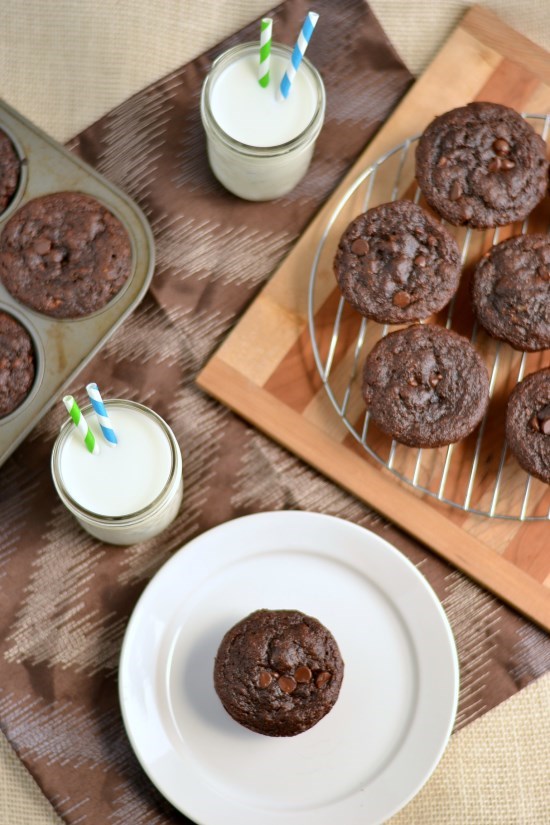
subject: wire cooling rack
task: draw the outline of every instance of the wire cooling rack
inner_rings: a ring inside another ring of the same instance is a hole
[[[331,214],[316,250],[309,281],[309,328],[314,357],[323,385],[336,412],[352,435],[365,451],[400,479],[428,496],[466,512],[487,517],[521,521],[550,521],[550,487],[525,473],[507,451],[504,435],[506,403],[513,386],[527,374],[550,365],[550,352],[520,353],[504,343],[491,339],[477,324],[470,308],[469,283],[474,265],[490,246],[519,233],[549,232],[548,198],[522,223],[486,231],[447,226],[460,245],[463,274],[459,290],[444,312],[428,319],[469,337],[485,360],[490,375],[490,403],[485,417],[475,432],[465,440],[439,449],[415,449],[404,446],[384,435],[371,420],[362,400],[360,389],[362,364],[371,347],[391,328],[362,318],[346,303],[337,290],[331,266],[341,233],[354,217],[374,205],[405,197],[426,207],[414,176],[414,151],[419,135],[408,139],[388,152],[361,173],[347,190]],[[523,114],[547,142],[550,128],[550,115]]]

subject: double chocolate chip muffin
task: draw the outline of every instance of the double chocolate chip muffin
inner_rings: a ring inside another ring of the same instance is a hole
[[[0,419],[15,410],[24,400],[32,388],[35,376],[35,361],[34,350],[31,339],[26,329],[12,316],[0,311]]]
[[[496,103],[475,102],[450,111],[434,119],[420,138],[416,151],[416,175],[418,183],[427,201],[435,210],[452,224],[483,228],[507,224],[525,218],[545,195],[548,183],[548,165],[545,142],[514,109]]]
[[[443,308],[455,293],[460,280],[461,263],[458,245],[449,232],[420,207],[409,201],[404,200],[384,204],[369,210],[352,221],[342,236],[334,261],[335,276],[344,298],[361,314],[380,323],[404,323],[425,318]]]
[[[16,151],[10,139],[4,131],[0,130],[0,214],[5,211],[10,202],[18,186],[20,171],[20,161]]]
[[[514,348],[524,351],[537,351],[550,347],[550,236],[533,234],[514,237],[494,246],[481,260],[475,270],[472,293],[474,309],[481,324],[493,337],[510,343]]]
[[[296,610],[263,610],[254,612],[239,622],[224,635],[215,660],[214,673],[215,689],[226,711],[239,723],[255,732],[271,736],[293,736],[309,729],[322,719],[333,707],[338,697],[343,676],[344,666],[338,647],[332,635],[319,621]]]
[[[441,327],[427,324],[413,326],[388,334],[375,345],[365,361],[362,386],[363,397],[373,419],[381,430],[405,445],[422,448],[440,447],[457,441],[468,435],[482,419],[488,404],[489,379],[486,368],[480,356],[466,338]]]
[[[78,192],[59,192],[29,201],[10,218],[0,237],[0,278],[8,291],[19,301],[38,312],[58,318],[75,318],[87,315],[104,307],[121,289],[131,272],[131,248],[128,235],[122,223],[102,204],[93,197]]]
[[[524,470],[546,483],[550,483],[550,367],[528,375],[525,379],[514,388],[508,403],[506,419],[506,440],[510,450]]]

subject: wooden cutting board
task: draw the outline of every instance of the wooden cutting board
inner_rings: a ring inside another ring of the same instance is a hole
[[[359,175],[388,150],[423,130],[433,116],[475,99],[504,103],[522,112],[550,112],[550,54],[514,31],[490,11],[474,6],[465,16],[445,45],[362,155],[198,378],[198,385],[306,461],[422,541],[453,564],[550,631],[550,521],[524,521],[475,515],[447,505],[399,480],[350,435],[327,396],[315,366],[308,325],[308,297],[309,275],[314,257],[336,207]],[[486,501],[501,455],[503,418],[506,398],[517,377],[519,355],[503,344],[476,480],[478,501]],[[316,283],[315,322],[321,349],[328,347],[338,300],[330,264],[340,232],[361,207],[352,197],[324,242]],[[465,465],[471,464],[474,439],[458,446],[444,496],[461,496]],[[344,341],[335,357],[334,382],[349,363],[357,332],[348,333],[359,320],[346,310],[340,332]],[[526,476],[509,456],[505,458],[501,494],[506,506],[525,489]],[[550,489],[535,480],[529,493],[529,514],[547,514],[550,503]],[[495,343],[481,332],[475,342],[489,361],[495,358]],[[468,334],[468,304],[459,298],[456,309],[459,330]],[[524,372],[550,365],[550,353],[530,355]],[[480,232],[470,254],[478,256],[489,242]],[[399,191],[399,195],[410,195],[414,174],[413,166]],[[547,202],[536,218],[537,230],[550,218]],[[406,465],[414,451],[399,446],[400,461]],[[521,230],[521,226],[504,230],[500,239]],[[423,451],[433,456],[434,467],[440,451]],[[381,453],[385,448],[382,437],[376,436]]]

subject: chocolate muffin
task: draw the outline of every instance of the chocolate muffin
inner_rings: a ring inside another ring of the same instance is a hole
[[[363,397],[373,419],[381,430],[407,446],[426,448],[439,447],[458,441],[470,433],[481,420],[487,408],[489,382],[486,368],[480,356],[466,338],[441,327],[426,324],[409,327],[387,335],[375,345],[365,362],[362,386]]]
[[[60,192],[31,200],[15,213],[4,228],[0,241],[0,277],[6,288],[16,299],[40,313],[59,318],[75,318],[87,315],[105,306],[120,290],[130,274],[132,261],[130,241],[123,225],[109,210],[93,197],[75,192]]]
[[[6,416],[17,408],[23,401],[31,390],[35,376],[35,359],[32,341],[26,329],[13,317],[0,310],[0,418]]]
[[[380,323],[401,323],[425,318],[443,308],[449,301],[457,289],[460,277],[460,253],[457,243],[448,231],[424,210],[410,201],[404,200],[381,205],[369,210],[352,221],[342,236],[334,261],[335,275],[344,298],[361,314]]]
[[[17,188],[20,171],[20,161],[16,151],[9,137],[0,129],[0,214],[5,211],[11,200]]]
[[[537,351],[550,347],[550,237],[546,235],[521,235],[504,241],[494,246],[479,262],[474,274],[472,294],[475,312],[481,324],[493,337],[508,342],[516,349],[526,351]]]
[[[542,199],[546,193],[548,168],[545,142],[522,117],[512,109],[496,103],[475,102],[440,115],[429,125],[419,140],[416,151],[416,175],[418,183],[428,203],[449,222],[458,225],[465,224],[475,228],[486,228],[523,220]]]
[[[513,389],[508,403],[506,419],[506,440],[509,448],[522,468],[532,475],[547,483],[550,483],[550,367],[529,375]]]
[[[263,610],[255,611],[239,622],[225,634],[216,657],[214,669],[214,682],[216,691],[226,711],[239,723],[255,732],[271,736],[293,736],[311,728],[331,710],[338,697],[343,676],[344,665],[337,645],[332,635],[319,621],[296,610]]]

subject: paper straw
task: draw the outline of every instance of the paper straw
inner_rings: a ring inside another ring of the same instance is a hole
[[[298,69],[301,63],[319,16],[316,12],[309,12],[306,17],[303,26],[296,43],[289,63],[281,81],[279,90],[282,97],[286,99],[291,91],[292,85]]]
[[[96,442],[95,438],[79,408],[73,396],[68,395],[63,398],[63,402],[74,424],[83,437],[85,445],[90,453],[95,454],[99,454],[99,447]]]
[[[268,18],[261,19],[260,48],[260,55],[259,72],[258,77],[260,85],[264,88],[268,86],[270,78],[270,59],[272,40],[272,19]]]
[[[106,440],[111,446],[115,446],[118,442],[118,440],[100,393],[96,383],[91,383],[86,386],[87,392],[96,415],[103,434]]]

